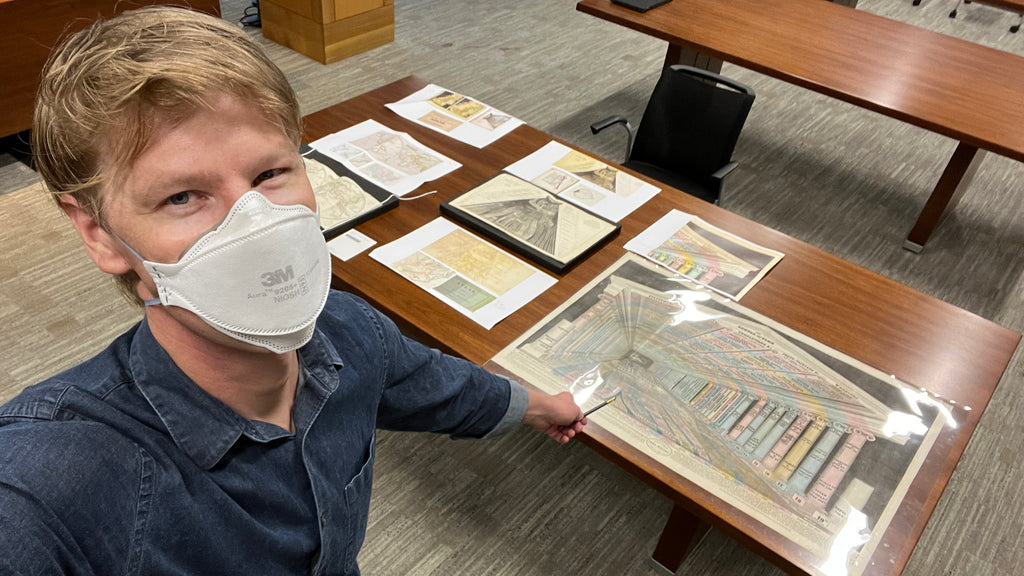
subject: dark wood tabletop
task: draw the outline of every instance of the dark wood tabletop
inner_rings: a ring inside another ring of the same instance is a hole
[[[726,61],[892,117],[1005,156],[1024,162],[1024,57],[851,8],[819,0],[676,0],[643,14],[614,4],[609,0],[581,0],[578,10],[677,44],[689,46]]]
[[[800,241],[657,183],[664,191],[622,221],[621,235],[560,278],[556,285],[488,331],[363,253],[346,262],[333,259],[335,286],[363,296],[395,320],[403,329],[427,343],[482,365],[623,255],[625,243],[673,208],[693,214],[714,225],[786,254],[779,264],[744,297],[741,304],[905,382],[973,409],[963,413],[957,430],[942,434],[886,534],[886,570],[873,573],[894,574],[901,571],[1019,342],[1019,334],[836,257]],[[372,118],[463,164],[461,168],[412,192],[435,190],[439,193],[402,203],[396,208],[357,227],[381,246],[440,216],[439,204],[489,177],[555,138],[525,125],[481,150],[407,121],[384,107],[427,85],[421,78],[409,77],[305,117],[306,143]],[[671,497],[678,507],[722,529],[781,566],[799,572],[809,572],[815,561],[783,538],[595,426],[587,428],[584,442]]]
[[[770,76],[958,140],[958,146],[907,238],[905,247],[919,253],[946,209],[965,188],[981,158],[979,148],[1024,162],[1024,58],[1019,56],[834,3],[817,0],[675,0],[644,13],[613,4],[610,0],[583,0],[577,4],[577,10],[670,42],[670,50],[690,50]]]

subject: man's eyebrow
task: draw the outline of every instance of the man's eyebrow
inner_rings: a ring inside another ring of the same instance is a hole
[[[146,186],[138,189],[138,193],[144,197],[161,197],[167,195],[172,195],[183,191],[203,189],[209,186],[214,179],[208,176],[194,173],[187,173],[185,174],[172,174],[165,176],[158,175]]]

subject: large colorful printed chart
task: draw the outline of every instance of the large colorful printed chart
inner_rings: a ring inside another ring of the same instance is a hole
[[[591,417],[601,426],[649,456],[817,556],[822,574],[859,574],[944,425],[952,424],[949,407],[821,344],[740,306],[633,254],[628,254],[493,359],[502,368],[549,393],[569,390],[584,410],[616,395],[620,399]]]

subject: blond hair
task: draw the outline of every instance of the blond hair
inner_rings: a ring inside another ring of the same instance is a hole
[[[43,73],[37,95],[32,131],[32,146],[35,164],[51,195],[61,205],[63,195],[70,194],[87,213],[106,229],[103,211],[104,198],[116,187],[147,145],[158,122],[177,122],[199,108],[209,108],[214,95],[231,95],[253,106],[255,113],[276,124],[298,145],[301,137],[301,119],[297,98],[283,73],[243,31],[221,19],[183,8],[156,6],[126,12],[107,20],[101,20],[70,36],[53,51]],[[130,301],[142,305],[135,288],[139,277],[132,272],[117,277],[118,287]]]

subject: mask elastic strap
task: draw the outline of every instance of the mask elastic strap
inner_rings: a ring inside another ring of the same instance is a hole
[[[122,239],[116,233],[110,232],[113,236],[141,262],[145,262],[145,259],[129,245]]]
[[[114,237],[141,262],[145,262],[144,258],[122,239],[118,235],[111,232]],[[147,299],[143,301],[145,307],[160,305],[162,305],[161,299],[158,296],[157,298]]]

